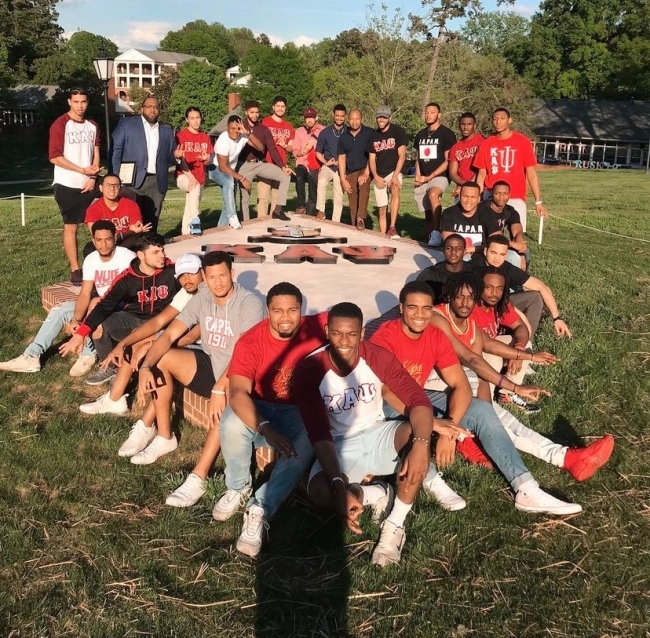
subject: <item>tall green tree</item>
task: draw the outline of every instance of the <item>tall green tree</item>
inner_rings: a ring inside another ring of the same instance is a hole
[[[232,34],[225,26],[217,22],[209,24],[203,20],[198,20],[185,24],[180,30],[168,32],[166,36],[160,41],[159,50],[183,53],[207,58],[209,62],[223,71],[238,62]]]
[[[514,42],[528,35],[530,25],[527,18],[515,12],[490,11],[488,12],[481,12],[467,19],[460,29],[459,34],[460,39],[468,44],[478,53],[485,55],[506,55]]]

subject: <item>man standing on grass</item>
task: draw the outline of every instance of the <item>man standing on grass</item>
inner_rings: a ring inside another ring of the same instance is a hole
[[[459,117],[459,127],[461,134],[461,139],[454,144],[449,152],[449,177],[456,185],[453,191],[453,195],[457,197],[460,192],[460,187],[466,182],[475,182],[477,170],[473,166],[474,158],[480,145],[485,139],[481,133],[476,130],[476,118],[472,113],[466,112]]]
[[[98,125],[93,121],[86,119],[85,115],[88,105],[88,92],[82,89],[71,89],[68,99],[69,111],[55,120],[49,131],[49,160],[54,166],[54,178],[53,183],[54,197],[63,218],[63,247],[70,266],[72,284],[78,286],[82,284],[82,271],[79,264],[77,237],[78,225],[83,224],[87,208],[96,196],[96,180],[101,169],[99,165],[99,149],[100,141]]]
[[[316,157],[321,165],[318,176],[317,195],[317,219],[325,219],[325,209],[327,189],[327,184],[332,181],[333,189],[333,206],[332,221],[340,222],[343,205],[343,191],[338,170],[338,146],[341,136],[346,130],[346,107],[342,104],[336,104],[333,109],[333,124],[321,131],[316,147]]]

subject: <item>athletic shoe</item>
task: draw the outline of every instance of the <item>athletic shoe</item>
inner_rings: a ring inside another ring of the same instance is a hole
[[[277,211],[279,212],[273,212],[271,216],[274,219],[276,219],[284,221],[290,221],[290,217],[287,215],[282,211]]]
[[[129,414],[129,410],[126,399],[126,395],[121,396],[118,400],[112,400],[108,392],[101,396],[94,402],[82,404],[79,406],[79,410],[83,413],[88,414],[111,414],[119,416],[126,416]]]
[[[130,458],[130,463],[138,465],[148,465],[157,461],[160,457],[176,450],[178,446],[176,437],[173,433],[171,439],[167,439],[157,434],[151,443],[141,451]]]
[[[33,373],[40,372],[41,368],[40,358],[23,354],[15,358],[4,362],[0,362],[0,370],[4,371],[13,372]]]
[[[239,220],[237,216],[238,215],[230,215],[228,218],[228,225],[233,229],[237,229],[237,230],[242,228],[242,225]]]
[[[157,433],[156,425],[148,426],[139,418],[131,429],[129,436],[119,449],[118,454],[121,457],[131,457],[145,449],[153,440]]]
[[[608,462],[614,450],[614,438],[610,435],[606,435],[584,448],[571,448],[567,450],[563,466],[572,476],[576,481],[584,481],[592,477],[597,470]]]
[[[71,272],[70,283],[74,286],[81,286],[83,279],[82,272],[81,268]]]
[[[523,411],[526,415],[534,415],[540,412],[541,408],[537,405],[527,402],[521,397],[515,393],[510,393],[498,392],[498,404],[504,406],[512,406]]]
[[[212,512],[213,519],[220,521],[225,521],[232,517],[240,508],[246,504],[252,492],[252,486],[246,486],[243,490],[239,491],[235,490],[227,490],[215,505]]]
[[[86,379],[85,383],[92,386],[101,385],[108,382],[112,381],[116,377],[117,371],[115,368],[110,367],[106,370],[101,370],[101,369],[97,371]]]
[[[72,377],[80,377],[84,376],[89,373],[96,361],[97,357],[94,355],[80,355],[74,364],[71,368],[68,374]]]
[[[442,245],[442,236],[440,231],[434,230],[430,233],[428,240],[428,245],[432,247],[438,247]]]
[[[389,514],[393,506],[395,497],[393,487],[389,484],[380,480],[374,480],[369,484],[381,486],[385,491],[385,495],[376,502],[370,506],[372,511],[372,522],[380,525]]]
[[[200,217],[197,216],[191,219],[189,225],[189,235],[202,235],[202,230]]]
[[[518,510],[530,513],[546,513],[556,515],[563,515],[576,514],[582,512],[582,507],[578,504],[565,502],[558,499],[543,491],[533,479],[521,486],[515,497],[515,506]]]
[[[430,467],[429,473],[421,485],[427,492],[431,493],[442,508],[449,511],[456,511],[466,508],[466,501],[446,484],[442,477],[442,473],[433,471],[434,467]]]
[[[480,465],[488,468],[493,469],[494,465],[490,458],[486,455],[484,451],[476,441],[475,438],[467,437],[460,441],[459,439],[456,444],[456,452],[470,463]]]
[[[194,473],[190,473],[184,483],[175,490],[166,500],[167,505],[181,508],[190,507],[197,503],[206,492],[207,480],[203,479]]]
[[[373,552],[372,559],[372,564],[382,567],[391,564],[399,564],[401,557],[401,552],[403,548],[405,540],[405,531],[403,527],[397,527],[387,519],[382,525],[380,537],[379,541]]]
[[[395,239],[400,237],[395,227],[390,227],[387,232],[387,237],[391,239]]]
[[[357,230],[365,230],[366,228],[364,219],[357,218],[356,222],[356,226]]]
[[[264,531],[268,530],[269,524],[266,522],[264,509],[258,505],[252,505],[244,512],[244,522],[242,531],[237,541],[236,547],[238,551],[251,557],[255,557],[259,554],[262,544]]]

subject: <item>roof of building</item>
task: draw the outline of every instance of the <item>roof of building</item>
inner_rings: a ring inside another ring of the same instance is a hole
[[[207,62],[207,58],[199,56],[195,56],[181,53],[164,51],[154,51],[139,49],[131,49],[117,57],[121,60],[129,59],[123,56],[133,51],[136,51],[142,55],[148,57],[153,61],[163,64],[181,64],[186,61],[194,59],[203,62]]]
[[[630,142],[647,142],[650,137],[650,101],[584,100],[556,99],[537,100],[531,112],[532,130],[538,138],[564,139],[568,138],[590,140]]]
[[[16,100],[16,107],[21,109],[30,110],[38,109],[44,106],[46,102],[54,96],[59,87],[56,85],[26,85],[18,85],[10,89],[13,93]]]

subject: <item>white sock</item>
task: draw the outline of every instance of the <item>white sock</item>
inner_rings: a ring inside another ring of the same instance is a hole
[[[410,511],[412,507],[412,504],[407,504],[403,502],[397,496],[390,514],[386,520],[389,521],[397,527],[403,527],[407,515]]]
[[[363,494],[363,506],[372,505],[379,501],[382,498],[386,496],[386,491],[381,485],[375,484],[367,485],[360,486]]]

